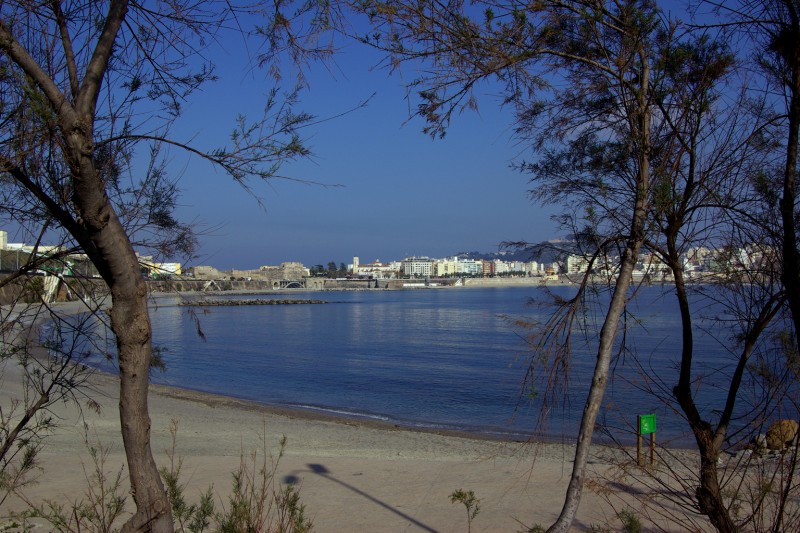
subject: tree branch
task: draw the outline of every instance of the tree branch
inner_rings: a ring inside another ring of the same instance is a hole
[[[103,76],[106,71],[117,36],[118,31],[124,20],[128,7],[128,0],[111,0],[109,8],[102,31],[99,37],[90,61],[86,68],[85,76],[79,90],[75,105],[77,111],[83,117],[93,118],[95,113],[97,99],[99,94]]]
[[[36,197],[46,208],[55,219],[69,232],[76,237],[86,253],[90,254],[93,249],[88,238],[85,237],[85,232],[83,228],[75,219],[70,212],[65,209],[51,197],[21,168],[10,161],[4,156],[0,156],[0,170],[7,172],[19,183]]]
[[[64,116],[68,119],[74,118],[73,109],[55,83],[23,46],[17,41],[4,21],[0,18],[0,50],[5,51],[9,58],[29,76],[43,92],[53,108],[58,114]]]
[[[60,0],[52,0],[51,5],[61,37],[63,50],[70,83],[70,88],[73,98],[78,98],[79,82],[74,51],[68,29],[66,20],[62,10]]]

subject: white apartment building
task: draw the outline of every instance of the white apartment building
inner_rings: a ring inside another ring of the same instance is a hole
[[[457,257],[447,258],[443,260],[437,260],[435,269],[436,275],[442,277],[446,276],[469,275],[481,275],[483,272],[483,260],[461,259]]]
[[[523,272],[527,273],[532,272],[531,263],[527,263],[520,261],[515,261],[510,263],[510,270],[513,272]]]
[[[483,260],[464,259],[459,261],[458,265],[459,273],[463,273],[469,275],[482,275],[483,271]]]
[[[568,274],[577,274],[586,272],[588,268],[589,264],[587,260],[584,256],[573,255],[567,256],[566,265],[566,270]]]
[[[407,276],[426,277],[430,277],[434,275],[434,262],[432,259],[425,257],[410,257],[412,258],[407,258],[402,261],[402,272]]]
[[[494,274],[497,275],[507,274],[512,272],[512,268],[513,264],[506,261],[500,260],[494,260]]]

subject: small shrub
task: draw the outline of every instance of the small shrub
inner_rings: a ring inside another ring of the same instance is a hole
[[[101,445],[92,445],[87,440],[86,444],[92,460],[92,469],[88,472],[84,464],[84,472],[87,488],[83,499],[66,506],[49,500],[39,505],[31,505],[31,510],[26,514],[30,518],[40,518],[46,520],[52,527],[51,531],[66,533],[89,531],[101,533],[110,533],[116,531],[115,524],[124,511],[126,502],[122,486],[124,467],[109,476],[107,461],[109,450]]]
[[[286,437],[281,438],[277,459],[267,452],[266,435],[262,435],[262,455],[255,451],[248,456],[241,455],[239,468],[233,474],[233,487],[226,506],[219,512],[215,510],[212,487],[202,494],[198,504],[188,504],[184,498],[185,486],[180,483],[182,460],[176,456],[178,421],[172,420],[170,427],[173,447],[166,452],[170,460],[170,469],[162,468],[161,472],[171,504],[176,533],[203,533],[214,521],[215,531],[222,533],[309,533],[312,529],[312,521],[305,516],[305,505],[300,502],[299,492],[292,486],[282,487],[275,480],[275,472],[286,447]]]
[[[185,500],[185,485],[181,483],[182,460],[176,453],[178,422],[173,420],[170,426],[173,446],[166,451],[170,461],[169,468],[163,467],[160,471],[169,498],[174,520],[174,530],[179,533],[203,533],[207,531],[226,533],[309,533],[312,529],[313,523],[306,515],[305,505],[301,503],[298,490],[292,486],[283,486],[275,480],[275,472],[286,445],[286,437],[281,438],[277,459],[266,452],[266,438],[262,436],[263,452],[261,456],[256,452],[241,456],[239,469],[233,473],[233,487],[228,507],[216,512],[212,487],[202,494],[198,503],[190,504]],[[51,501],[39,505],[29,502],[30,509],[14,521],[0,527],[0,533],[8,530],[29,531],[36,526],[31,523],[34,518],[48,521],[50,531],[62,533],[110,533],[117,530],[117,524],[125,510],[126,499],[123,495],[124,466],[110,476],[108,472],[107,458],[109,450],[99,445],[91,445],[86,441],[92,461],[92,470],[84,468],[87,488],[83,499],[66,505]]]
[[[473,490],[466,491],[459,489],[450,494],[451,503],[459,502],[463,504],[466,510],[468,526],[468,532],[471,532],[471,522],[478,514],[480,510],[480,500],[476,498]]]
[[[642,527],[639,519],[631,509],[624,509],[618,513],[618,517],[622,524],[623,531],[627,533],[640,533]]]
[[[300,498],[299,493],[294,486],[289,485],[283,488],[277,497],[278,513],[279,517],[277,531],[283,533],[309,533],[312,529],[312,523],[305,515],[305,505],[300,503]]]
[[[263,452],[260,458],[255,450],[247,457],[241,456],[239,469],[233,474],[233,487],[228,506],[216,515],[220,533],[306,533],[312,530],[313,524],[305,515],[305,505],[300,503],[299,495],[293,486],[282,488],[275,478],[275,473],[286,446],[286,436],[281,439],[277,458],[266,452],[266,435],[262,439]]]
[[[177,458],[176,451],[178,421],[173,419],[170,424],[170,432],[172,439],[172,448],[166,451],[170,461],[170,468],[162,467],[160,471],[171,506],[174,523],[175,533],[202,533],[209,527],[211,519],[214,515],[213,487],[209,487],[207,491],[201,495],[199,504],[187,504],[184,495],[185,486],[180,483],[180,477],[182,466],[182,458]]]

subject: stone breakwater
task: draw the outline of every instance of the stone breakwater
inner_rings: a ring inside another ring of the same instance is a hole
[[[243,306],[266,305],[284,305],[307,304],[325,304],[329,302],[323,300],[305,299],[254,299],[232,300],[218,300],[203,300],[183,302],[179,305],[186,306]]]

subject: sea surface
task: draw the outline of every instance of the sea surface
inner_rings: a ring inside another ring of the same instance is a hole
[[[531,330],[520,323],[545,322],[554,309],[541,303],[574,295],[575,288],[564,286],[541,291],[535,287],[491,288],[447,288],[385,291],[285,292],[278,294],[204,296],[225,299],[323,299],[327,304],[216,306],[212,307],[182,306],[180,295],[159,297],[151,315],[155,341],[167,368],[153,373],[154,382],[200,391],[216,393],[269,405],[315,411],[349,418],[379,420],[405,427],[456,430],[510,439],[572,439],[576,435],[596,359],[598,322],[603,315],[592,306],[580,311],[588,326],[573,335],[573,354],[568,364],[548,373],[542,364],[533,365],[536,382],[525,379],[533,357],[527,339]],[[626,350],[618,350],[594,440],[635,443],[636,415],[656,413],[658,442],[678,446],[690,444],[686,423],[665,399],[677,380],[680,323],[674,299],[656,287],[641,290],[627,318]],[[715,321],[722,319],[719,311],[705,307],[697,331],[698,400],[707,415],[723,405],[725,388],[733,366],[728,335]],[[755,397],[764,391],[745,384],[741,412],[747,412],[748,395]],[[548,389],[549,375],[559,378],[552,395]]]

